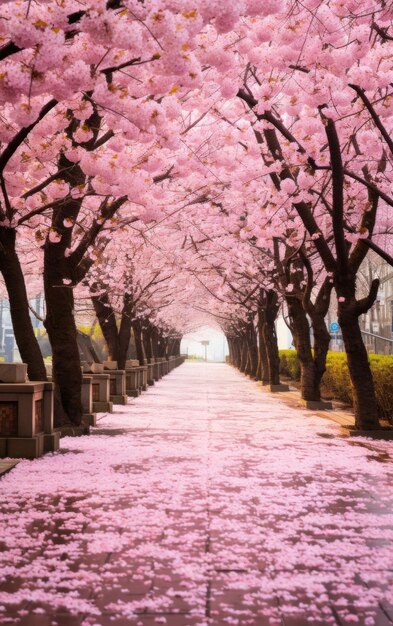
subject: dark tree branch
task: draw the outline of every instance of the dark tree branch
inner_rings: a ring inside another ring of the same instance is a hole
[[[305,149],[279,119],[275,117],[271,111],[267,111],[263,114],[258,114],[254,112],[258,120],[265,120],[269,122],[289,141],[296,144],[298,148],[301,153],[305,153]],[[244,89],[240,89],[237,94],[238,97],[244,101],[248,105],[250,109],[254,109],[258,102],[251,94],[246,92]]]
[[[0,50],[0,62],[9,56],[10,56],[22,50],[23,49],[19,47],[11,41],[1,47]]]
[[[368,296],[364,298],[357,301],[356,305],[356,309],[359,315],[366,313],[371,307],[374,303],[376,299],[379,287],[380,282],[378,278],[377,278],[372,281],[369,292]]]
[[[43,106],[35,121],[28,126],[21,128],[9,143],[0,156],[0,172],[2,172],[19,147],[24,141],[32,130],[45,116],[45,115],[57,105],[57,100],[52,99]]]
[[[349,88],[350,87],[356,92],[369,112],[376,126],[385,140],[392,154],[393,154],[393,141],[389,133],[384,126],[381,121],[380,116],[376,112],[373,105],[366,95],[365,90],[359,86],[354,84],[349,84]]]
[[[373,183],[365,179],[344,167],[343,170],[344,175],[355,180],[363,185],[376,194],[389,205],[393,207],[393,199],[383,192]],[[308,160],[309,165],[315,170],[333,171],[330,165],[322,166],[317,164],[312,157],[309,157]]]
[[[127,196],[121,196],[110,204],[105,200],[101,206],[100,217],[99,222],[96,218],[93,223],[69,258],[69,264],[72,269],[77,267],[81,262],[88,249],[94,242],[97,236],[104,227],[107,220],[113,217],[117,210],[125,203],[128,198]]]
[[[25,199],[41,191],[48,185],[55,180],[59,179],[64,172],[72,170],[73,165],[70,167],[59,170],[40,183],[23,194],[21,198]]]
[[[367,238],[363,239],[359,239],[359,244],[362,244],[368,248],[372,250],[388,263],[390,265],[393,267],[393,257],[381,248],[374,242]]]
[[[393,36],[389,35],[387,32],[387,28],[381,28],[376,22],[372,22],[372,27],[383,40],[388,41],[393,41]]]
[[[333,210],[332,223],[338,264],[344,272],[347,270],[348,260],[348,248],[344,233],[344,174],[340,144],[335,123],[331,118],[326,119],[322,112],[323,118],[325,122],[325,130],[328,141],[332,172],[332,208]]]

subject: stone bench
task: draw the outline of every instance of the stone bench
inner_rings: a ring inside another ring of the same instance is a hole
[[[23,458],[33,459],[41,456],[46,452],[51,452],[59,450],[60,434],[53,431],[53,384],[49,382],[27,382],[27,366],[23,364],[0,364],[0,457]]]
[[[83,373],[92,376],[92,408],[94,413],[101,412],[112,412],[113,408],[113,405],[110,399],[110,377],[109,373],[104,373],[104,368],[103,364],[97,363],[83,363]]]
[[[148,367],[146,364],[142,366],[139,364],[139,360],[131,359],[126,361],[126,377],[127,381],[126,383],[127,395],[134,397],[138,397],[142,392],[147,390],[148,386]],[[133,372],[128,376],[127,380],[127,372]],[[136,390],[139,392],[136,395]],[[130,391],[132,393],[127,393]]]
[[[139,385],[139,372],[137,367],[130,367],[125,369],[126,385],[126,392],[127,396],[134,397],[138,397],[141,393]]]

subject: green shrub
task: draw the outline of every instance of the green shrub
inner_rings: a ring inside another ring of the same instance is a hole
[[[288,349],[289,350],[280,350],[280,369],[281,373],[296,381],[300,380],[300,367],[296,351]]]
[[[321,385],[323,390],[327,392],[327,394],[336,399],[345,403],[352,404],[352,392],[346,355],[345,353],[341,353],[329,352],[327,356],[326,367],[326,371],[323,377]]]
[[[380,416],[393,421],[393,356],[389,356],[370,354],[369,357],[370,365],[374,381],[376,395]],[[321,386],[323,393],[345,403],[352,404],[352,392],[347,364],[347,359],[345,353],[329,352],[327,357],[326,370],[322,380]],[[295,381],[300,380],[300,369],[297,355],[295,350],[280,350],[280,369],[283,374],[288,376]]]
[[[376,394],[381,416],[393,421],[393,356],[370,355],[370,363],[374,381]]]

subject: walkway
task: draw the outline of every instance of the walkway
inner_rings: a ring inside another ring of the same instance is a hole
[[[1,507],[0,530],[0,624],[13,623],[22,626],[159,626],[237,626],[321,626],[327,624],[391,625],[393,621],[393,468],[388,452],[392,442],[342,439],[337,425],[301,410],[291,409],[228,366],[219,364],[185,364],[127,407],[116,407],[116,413],[104,417],[91,437],[64,439],[62,452],[32,462],[24,461],[0,480]]]

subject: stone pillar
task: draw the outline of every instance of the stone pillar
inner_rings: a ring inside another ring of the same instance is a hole
[[[148,369],[147,382],[149,386],[155,385],[154,384],[154,363],[151,362],[151,360],[149,364],[148,362]]]
[[[91,426],[96,426],[96,415],[93,411],[93,376],[88,374],[83,374],[82,377],[81,402],[82,400],[83,413],[84,421]]]
[[[142,385],[142,391],[146,391],[148,387],[148,366],[146,365],[140,367],[141,371]]]
[[[126,392],[126,374],[125,370],[108,370],[110,378],[110,399],[113,404],[127,405],[128,400]]]
[[[138,368],[134,367],[130,367],[125,369],[126,375],[126,392],[127,396],[136,397],[140,396],[139,387],[139,379]]]
[[[27,364],[0,364],[0,456],[5,457],[34,459],[46,452],[59,450],[60,433],[53,431],[53,384],[49,382],[27,382]]]
[[[93,406],[93,412],[112,412],[113,408],[112,402],[110,400],[110,378],[109,374],[92,374],[92,384]]]

